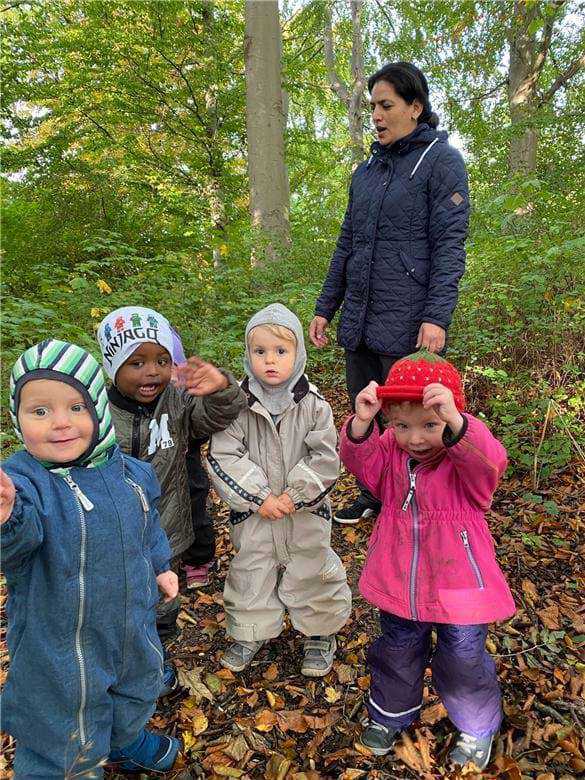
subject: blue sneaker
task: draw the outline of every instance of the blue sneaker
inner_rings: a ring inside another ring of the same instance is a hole
[[[142,729],[136,740],[121,749],[113,749],[109,756],[108,762],[118,772],[134,774],[140,774],[147,770],[166,772],[172,769],[180,750],[180,741],[174,738],[158,734]]]
[[[170,661],[165,661],[163,668],[163,677],[162,675],[163,688],[159,694],[159,698],[168,696],[175,693],[179,690],[179,683],[175,667]]]

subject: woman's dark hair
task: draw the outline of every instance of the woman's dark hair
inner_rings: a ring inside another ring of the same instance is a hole
[[[382,79],[392,85],[396,91],[408,104],[412,104],[417,99],[423,107],[422,113],[418,118],[418,123],[427,123],[431,128],[436,128],[439,123],[439,117],[433,112],[429,99],[428,83],[423,73],[414,64],[407,62],[397,62],[386,64],[372,75],[368,80],[368,89],[371,94],[374,84]]]

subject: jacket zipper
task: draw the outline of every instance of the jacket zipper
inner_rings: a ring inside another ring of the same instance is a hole
[[[137,414],[133,415],[132,429],[131,452],[132,456],[138,459],[140,458],[140,436],[141,416]]]
[[[141,543],[141,549],[144,550],[144,536],[148,521],[149,504],[142,487],[128,477],[124,476],[126,483],[130,485],[139,498],[143,510],[144,520]],[[150,639],[146,627],[145,622],[143,625],[146,639],[151,647],[156,653],[160,660],[160,673],[162,674],[163,670],[164,660],[162,653]],[[142,556],[146,566],[147,572],[148,593],[149,599],[151,595],[150,580],[150,563],[142,551]]]
[[[416,605],[416,582],[419,554],[419,535],[418,508],[415,495],[416,485],[416,472],[411,469],[411,460],[407,460],[407,469],[409,480],[409,490],[405,500],[402,506],[402,511],[406,511],[411,504],[413,521],[413,553],[409,576],[409,598],[412,620],[418,620]]]
[[[479,589],[484,589],[484,583],[479,566],[473,554],[469,541],[467,530],[463,529],[460,534],[467,556],[469,562],[474,572]]]
[[[75,650],[80,672],[80,706],[78,712],[78,722],[81,747],[86,745],[86,739],[84,713],[87,696],[87,686],[85,661],[81,639],[81,634],[83,626],[85,607],[85,574],[87,538],[87,528],[84,510],[91,511],[94,507],[93,503],[87,498],[71,477],[67,475],[64,480],[73,493],[78,509],[81,533],[79,576],[79,597],[78,618],[75,639]]]

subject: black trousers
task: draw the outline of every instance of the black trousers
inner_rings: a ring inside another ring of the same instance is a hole
[[[183,563],[193,566],[199,566],[211,562],[215,556],[215,533],[212,516],[207,512],[207,499],[209,491],[209,480],[201,459],[201,447],[208,439],[190,439],[186,456],[193,528],[195,535],[194,543],[182,554]]]
[[[374,352],[362,344],[354,351],[346,350],[345,354],[346,362],[346,384],[352,407],[355,412],[355,400],[360,391],[371,381],[375,381],[379,384],[383,384],[391,367],[400,357],[380,354]],[[379,511],[381,504],[371,494],[364,485],[358,482],[363,502],[370,504],[373,509]],[[375,419],[381,432],[384,428],[383,417],[380,412]]]

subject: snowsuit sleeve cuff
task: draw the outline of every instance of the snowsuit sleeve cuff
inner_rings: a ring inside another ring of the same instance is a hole
[[[4,544],[12,540],[16,535],[20,534],[24,519],[23,503],[18,490],[16,490],[14,503],[11,515],[5,523],[0,526]]]
[[[351,424],[356,415],[353,415],[346,423],[344,429],[350,442],[359,445],[365,443],[366,441],[371,435],[374,429],[375,424],[374,420],[372,420],[367,430],[363,436],[359,437],[355,437],[351,432]]]
[[[463,424],[458,434],[455,435],[448,425],[444,429],[442,437],[444,446],[448,448],[452,447],[459,443],[466,433],[469,425],[468,417],[464,414],[462,414]]]

